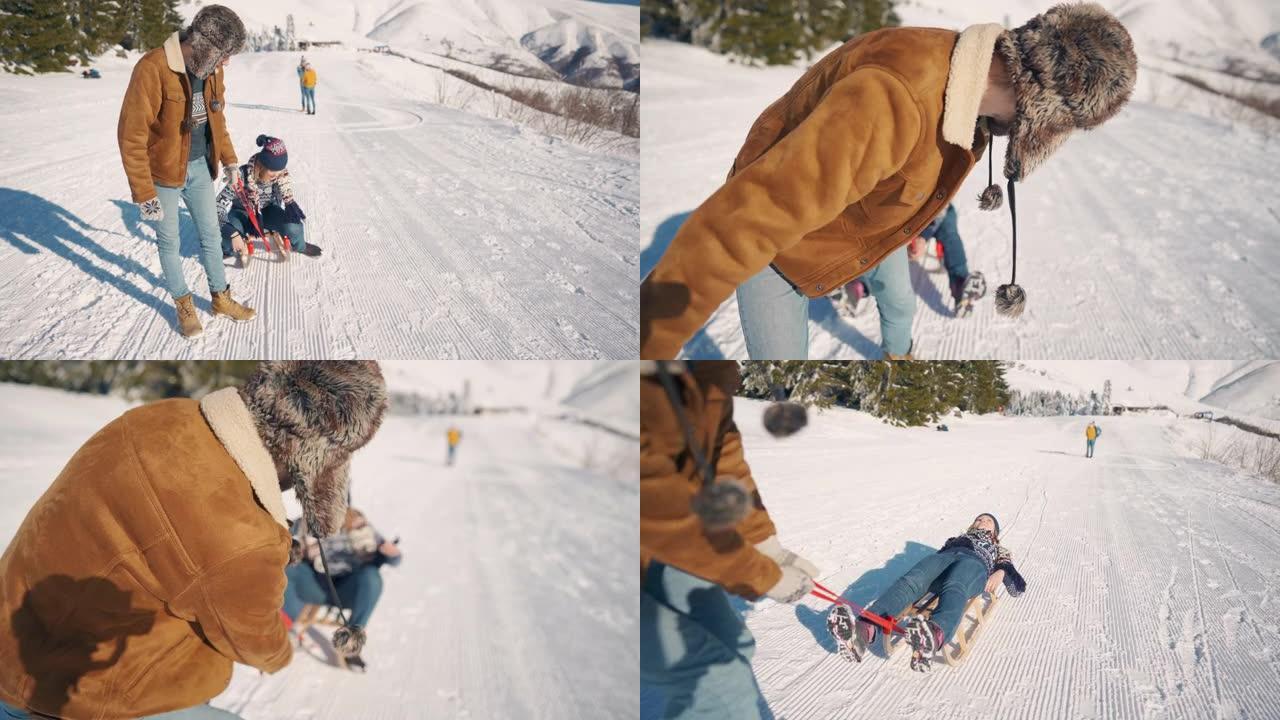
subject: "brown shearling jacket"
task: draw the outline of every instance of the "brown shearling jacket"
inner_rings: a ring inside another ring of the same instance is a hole
[[[734,162],[727,181],[688,217],[641,288],[641,358],[669,360],[741,283],[770,265],[807,297],[821,297],[871,269],[915,235],[945,208],[989,143],[989,135],[978,126],[978,110],[1000,25],[976,25],[961,32],[924,28],[890,28],[858,36],[820,60],[756,120]]]
[[[719,476],[730,475],[743,482],[754,495],[754,507],[748,516],[732,530],[708,533],[689,506],[702,481],[670,401],[657,377],[641,376],[640,533],[642,579],[653,559],[717,584],[733,593],[753,600],[763,595],[781,579],[781,569],[776,562],[754,547],[777,532],[761,500],[744,457],[740,435],[733,420],[733,396],[741,380],[736,361],[704,361],[690,364],[686,371],[675,376],[681,388],[686,416],[693,425],[695,439]]]
[[[118,145],[134,203],[141,203],[156,197],[155,186],[181,187],[185,184],[190,148],[190,136],[183,123],[191,117],[192,91],[181,49],[178,33],[173,33],[162,46],[146,53],[135,66],[122,103],[118,124]],[[220,67],[206,79],[204,89],[211,140],[206,157],[212,180],[219,175],[218,164],[234,166],[239,164],[226,126],[224,74]]]
[[[196,401],[184,399],[156,402],[128,411],[95,434],[77,452],[30,511],[0,559],[0,701],[54,717],[101,720],[132,718],[198,705],[220,693],[230,681],[234,661],[274,673],[289,663],[293,652],[281,616],[290,542],[275,466],[235,389],[224,389]]]

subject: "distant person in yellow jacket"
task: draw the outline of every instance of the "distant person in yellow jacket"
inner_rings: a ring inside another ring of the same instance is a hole
[[[307,114],[314,115],[316,110],[315,101],[315,89],[317,82],[317,75],[315,69],[310,63],[303,61],[300,76],[302,90],[303,108]]]
[[[1086,453],[1086,458],[1092,458],[1094,453],[1095,442],[1102,432],[1092,419],[1086,428],[1085,432],[1087,444]]]
[[[456,448],[460,442],[461,434],[460,430],[455,426],[450,426],[447,432],[447,465],[452,466],[455,460]]]

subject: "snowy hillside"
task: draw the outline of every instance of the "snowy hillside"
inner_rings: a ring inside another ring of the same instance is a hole
[[[285,26],[289,15],[293,15],[297,38],[314,42],[337,41],[353,47],[370,47],[383,42],[398,50],[418,50],[520,75],[562,78],[575,84],[619,88],[638,75],[639,14],[637,5],[587,0],[339,0],[253,2],[249,0],[226,0],[221,2],[239,13],[250,30]],[[189,17],[199,10],[199,2],[181,6]]]
[[[154,234],[131,199],[115,141],[118,113],[133,61],[106,57],[99,65],[104,79],[88,81],[69,75],[22,77],[0,74],[0,130],[9,140],[0,146],[0,169],[7,175],[0,198],[0,356],[84,358],[302,357],[551,358],[634,357],[638,343],[637,289],[639,162],[633,150],[591,150],[495,117],[489,93],[463,109],[449,100],[469,84],[400,58],[348,50],[308,51],[320,77],[315,117],[300,113],[295,53],[248,53],[236,57],[226,71],[228,125],[240,161],[248,161],[260,132],[284,139],[297,200],[307,215],[306,238],[324,249],[323,258],[295,257],[286,265],[260,253],[247,269],[226,268],[234,296],[259,310],[258,320],[240,325],[210,317],[207,283],[198,263],[194,226],[183,211],[181,255],[206,333],[192,343],[176,333],[172,300],[163,288]]]
[[[324,635],[310,636],[287,668],[271,676],[238,665],[229,688],[212,702],[249,720],[314,720],[513,717],[582,718],[634,717],[638,665],[636,586],[637,491],[626,471],[634,472],[636,444],[606,432],[543,418],[510,415],[460,418],[389,418],[373,441],[353,457],[353,501],[387,537],[400,536],[405,561],[383,570],[384,591],[368,628],[367,675],[337,669],[324,651]],[[121,401],[34,387],[0,385],[0,536],[5,544],[35,501],[82,442],[128,406]],[[464,431],[456,466],[444,467],[445,429],[454,423]],[[285,508],[294,515],[299,508],[288,493]]]
[[[926,676],[909,671],[907,652],[886,661],[878,651],[856,666],[839,658],[824,626],[829,604],[810,597],[795,606],[766,601],[738,605],[757,641],[753,667],[773,716],[790,720],[1062,718],[1270,718],[1280,701],[1280,632],[1273,601],[1280,573],[1280,487],[1212,463],[1183,457],[1179,428],[1195,421],[1148,417],[1106,418],[1094,460],[1083,458],[1085,418],[968,417],[949,421],[951,432],[891,428],[864,414],[842,409],[813,414],[810,427],[788,440],[772,439],[760,425],[763,403],[738,400],[735,413],[749,464],[784,545],[817,564],[821,582],[855,603],[868,603],[923,556],[934,552],[981,512],[994,513],[1029,589],[1019,598],[1003,596],[969,658],[958,668],[940,666]],[[660,717],[661,697],[642,687],[642,719]],[[895,490],[882,492],[888,478]]]
[[[1188,414],[1201,410],[1225,410],[1244,419],[1280,420],[1280,361],[1262,361],[1024,361],[1011,364],[1005,373],[1010,386],[1014,389],[1060,391],[1070,394],[1101,392],[1104,381],[1111,380],[1113,402],[1141,406],[1164,405],[1182,414]]]
[[[1017,321],[997,317],[989,294],[966,320],[954,318],[946,273],[934,271],[937,260],[911,266],[911,281],[918,297],[913,332],[916,358],[1031,358],[1274,358],[1280,346],[1280,319],[1270,298],[1280,296],[1280,277],[1270,270],[1280,264],[1280,210],[1260,201],[1280,180],[1280,133],[1256,130],[1247,123],[1231,121],[1211,103],[1173,101],[1172,91],[1145,95],[1141,90],[1119,116],[1095,131],[1077,134],[1018,189],[1020,255],[1017,279],[1028,295],[1025,314]],[[751,68],[691,45],[646,39],[643,48],[647,79],[643,106],[641,278],[655,266],[690,213],[720,186],[753,121],[803,74],[804,66]],[[990,292],[1010,277],[1011,231],[1008,210],[991,213],[979,211],[976,199],[986,184],[986,169],[974,169],[954,198],[970,270],[985,273]],[[852,320],[838,314],[829,297],[809,301],[810,358],[880,358],[879,316],[872,301]],[[735,296],[729,297],[685,348],[687,356],[746,358]],[[905,21],[959,28],[973,21],[1001,20],[1005,11],[974,4],[947,3],[948,14],[927,15],[917,7],[901,9]],[[1004,156],[1005,140],[995,140],[996,158]],[[1029,17],[1030,10],[1009,20],[1014,24]],[[1155,76],[1142,67],[1139,77]]]

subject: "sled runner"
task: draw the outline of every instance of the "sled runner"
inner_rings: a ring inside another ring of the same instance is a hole
[[[329,606],[310,604],[304,606],[293,624],[293,628],[296,634],[298,648],[304,648],[303,639],[308,636],[308,632],[314,625],[329,628],[336,628],[340,626],[339,616],[336,608]],[[345,670],[349,669],[346,659],[342,654],[331,647],[326,639],[321,648],[326,655],[332,653],[335,658],[336,665]],[[317,642],[316,635],[322,636],[318,631],[311,636],[312,642]]]
[[[998,601],[998,596],[984,592],[970,600],[966,606],[954,639],[945,644],[941,654],[949,666],[958,666],[966,657],[984,628],[991,613]],[[928,618],[937,606],[937,596],[932,593],[926,593],[923,597],[903,610],[895,619],[902,621],[911,616],[918,615]],[[884,633],[882,637],[883,648],[886,656],[891,656],[901,646],[907,644],[903,635]]]

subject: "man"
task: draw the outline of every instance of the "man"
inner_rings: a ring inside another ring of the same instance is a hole
[[[286,582],[285,569],[293,551],[281,492],[293,487],[310,531],[319,537],[335,534],[345,520],[349,457],[378,431],[387,403],[386,388],[377,362],[271,362],[262,364],[242,387],[218,390],[200,400],[170,399],[134,408],[107,425],[81,447],[28,514],[0,560],[0,621],[0,717],[135,718],[177,711],[164,717],[191,719],[229,716],[203,704],[226,689],[236,662],[273,673],[290,663],[293,651],[281,615]],[[354,628],[347,646],[363,642]]]
[[[199,257],[207,277],[214,315],[224,315],[238,322],[252,320],[257,312],[233,300],[223,266],[213,181],[221,163],[229,183],[238,184],[236,155],[226,127],[223,65],[245,45],[245,29],[238,16],[228,8],[210,4],[198,12],[187,30],[171,35],[162,46],[145,54],[136,64],[121,108],[118,126],[118,145],[134,202],[138,204],[142,219],[154,224],[164,281],[176,304],[178,328],[185,338],[195,338],[204,332],[183,274],[179,230],[179,197],[184,201],[197,229],[201,251]]]
[[[1100,428],[1091,420],[1085,431],[1087,445],[1086,452],[1086,458],[1093,458],[1095,444],[1097,439],[1101,433]]]
[[[307,65],[305,55],[301,56],[299,64],[296,69],[298,77],[301,96],[301,111],[306,112],[307,107],[306,90],[305,86],[303,84],[303,78]]]
[[[447,431],[447,465],[452,466],[455,461],[457,447],[460,443],[461,433],[457,427],[451,425]]]
[[[808,357],[808,298],[822,296],[878,266],[942,212],[996,134],[1009,136],[1004,165],[1014,211],[1013,187],[1042,164],[1073,129],[1095,127],[1117,113],[1132,93],[1138,63],[1125,27],[1099,5],[1086,3],[1056,6],[1010,32],[995,24],[973,26],[961,32],[920,28],[890,28],[858,36],[821,60],[757,119],[733,165],[727,182],[690,215],[641,289],[641,357],[655,359],[672,358],[721,303],[737,289],[744,335],[751,358],[801,359]],[[1007,314],[1020,314],[1025,297],[1013,281],[997,290],[997,305]],[[993,210],[1002,202],[998,185],[983,192],[982,207]]]
[[[306,63],[301,76],[302,89],[304,105],[304,109],[309,115],[314,115],[316,111],[315,100],[315,89],[317,82],[317,75],[315,69],[310,63]]]
[[[698,717],[759,718],[761,695],[750,665],[755,642],[726,593],[754,600],[763,597],[793,604],[811,591],[817,567],[781,546],[773,524],[761,500],[744,457],[740,435],[733,421],[733,396],[741,380],[736,362],[650,363],[641,378],[640,533],[641,559],[641,680],[666,696],[666,718]],[[734,494],[750,500],[737,506],[741,513],[727,512]]]

